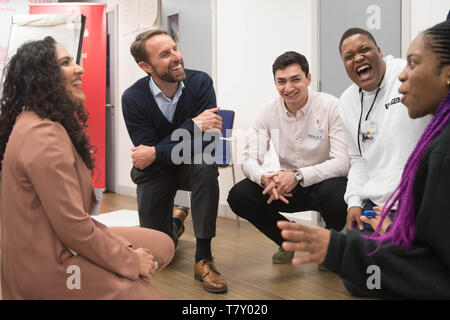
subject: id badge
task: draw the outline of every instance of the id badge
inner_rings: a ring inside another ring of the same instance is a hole
[[[326,133],[324,129],[316,127],[309,127],[308,132],[308,136],[309,136],[315,139],[324,140],[326,136]]]
[[[377,133],[377,126],[374,120],[369,120],[368,121],[364,121],[362,128],[362,133],[370,137],[372,137],[376,135]]]

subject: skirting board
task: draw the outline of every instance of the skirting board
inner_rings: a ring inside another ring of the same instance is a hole
[[[129,196],[136,197],[136,188],[135,186],[131,186],[117,185],[116,189],[116,193],[119,194]]]

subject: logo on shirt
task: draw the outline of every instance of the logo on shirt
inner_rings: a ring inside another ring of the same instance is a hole
[[[308,136],[309,136],[315,139],[323,140],[325,139],[325,135],[326,133],[324,129],[320,128],[313,127],[309,127],[308,130]]]
[[[400,97],[398,97],[393,99],[392,98],[391,102],[390,102],[386,104],[385,103],[385,108],[388,109],[389,109],[389,107],[393,105],[401,102]]]

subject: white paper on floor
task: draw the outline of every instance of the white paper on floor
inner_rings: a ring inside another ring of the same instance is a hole
[[[100,222],[109,227],[124,226],[129,226],[131,227],[135,226],[139,226],[139,221],[138,212],[134,210],[120,210],[106,213],[94,216],[90,216]]]
[[[320,226],[324,227],[324,223],[321,218],[318,214],[318,212],[312,211],[306,211],[302,212],[290,213],[281,212],[279,213],[288,219],[288,220],[296,222],[296,223],[305,225],[310,226]]]

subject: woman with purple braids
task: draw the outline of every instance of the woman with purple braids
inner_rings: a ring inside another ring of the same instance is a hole
[[[400,184],[391,196],[377,221],[374,235],[365,235],[355,230],[348,230],[346,234],[315,227],[311,228],[288,222],[278,222],[282,235],[287,241],[283,243],[283,249],[291,251],[302,251],[308,254],[293,259],[293,264],[322,263],[330,270],[341,276],[347,289],[354,295],[388,299],[450,299],[450,103],[450,19],[428,29],[419,35],[410,45],[407,56],[407,65],[398,78],[402,83],[399,92],[403,94],[402,102],[408,109],[408,113],[411,118],[418,118],[432,113],[433,117],[405,165]],[[388,221],[388,214],[396,203],[397,208],[393,222]]]

